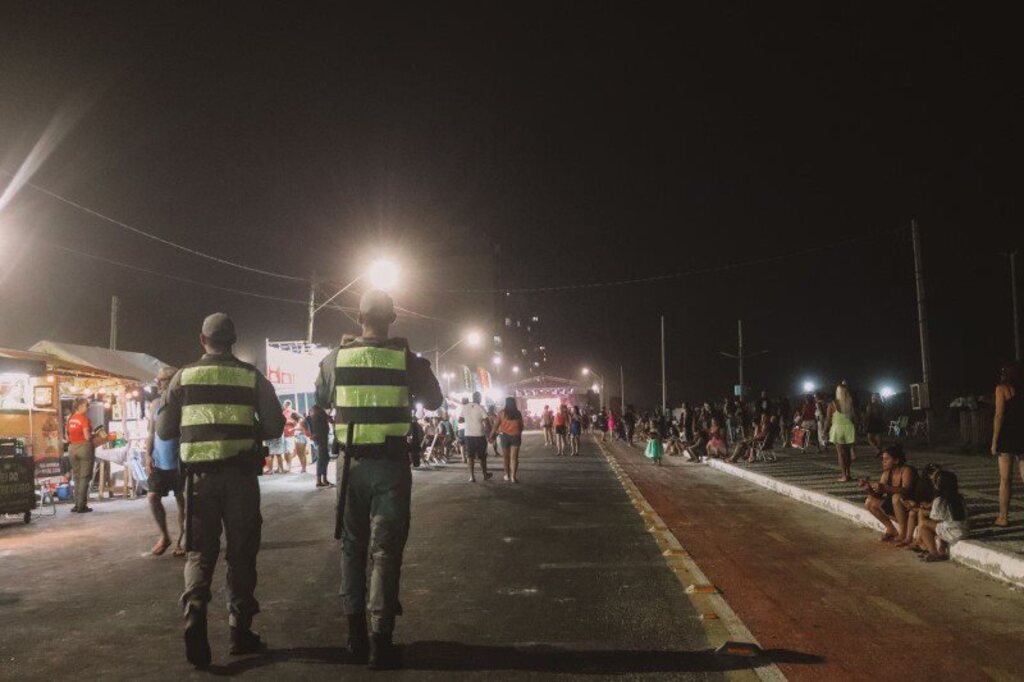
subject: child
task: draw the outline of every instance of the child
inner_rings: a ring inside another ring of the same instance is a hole
[[[960,540],[965,539],[969,533],[969,526],[964,498],[958,491],[958,479],[952,471],[939,470],[934,473],[935,496],[931,504],[931,511],[926,517],[923,508],[920,514],[919,535],[928,553],[922,559],[927,562],[934,562],[948,559],[948,548]]]
[[[657,465],[661,465],[663,453],[663,448],[659,433],[652,429],[648,434],[648,440],[645,453],[646,457],[654,461]]]

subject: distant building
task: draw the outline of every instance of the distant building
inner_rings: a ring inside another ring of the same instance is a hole
[[[532,309],[527,295],[505,291],[501,296],[493,340],[495,351],[502,356],[502,360],[509,368],[518,367],[520,376],[542,376],[547,368],[548,354],[543,332],[543,322],[540,316]]]

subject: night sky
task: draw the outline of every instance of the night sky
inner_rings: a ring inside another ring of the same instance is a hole
[[[629,400],[648,405],[659,399],[658,317],[667,318],[669,384],[672,401],[724,397],[735,381],[735,363],[718,353],[735,350],[736,318],[745,321],[747,349],[770,352],[748,362],[748,381],[776,393],[795,393],[805,377],[824,382],[846,378],[859,387],[902,386],[920,377],[909,222],[917,217],[924,236],[937,390],[943,393],[988,390],[1013,347],[1008,262],[1000,253],[1021,247],[1020,39],[1008,17],[955,3],[700,4],[670,11],[639,3],[364,3],[346,7],[261,2],[258,12],[140,3],[5,2],[0,8],[0,169],[14,174],[38,142],[49,154],[30,181],[104,214],[202,252],[257,268],[304,278],[315,270],[341,284],[352,279],[375,253],[396,256],[407,272],[397,304],[448,323],[403,318],[395,330],[419,349],[451,344],[466,327],[489,327],[493,310],[493,246],[501,243],[505,288],[530,290],[531,307],[542,317],[553,375],[576,376],[586,363],[612,376],[624,364]],[[110,295],[122,299],[120,346],[182,364],[200,353],[196,338],[202,316],[217,309],[232,313],[241,331],[240,353],[253,358],[265,339],[303,338],[308,285],[231,268],[155,243],[24,186],[0,212],[0,346],[24,348],[42,338],[106,346]],[[299,302],[265,300],[174,281],[73,255],[60,246],[180,277]],[[355,327],[338,312],[325,310],[317,318],[317,339],[329,343]],[[575,287],[686,272],[690,275],[628,285]]]

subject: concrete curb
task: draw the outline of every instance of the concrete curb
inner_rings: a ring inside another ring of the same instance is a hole
[[[709,467],[737,477],[778,493],[819,508],[880,532],[884,527],[864,508],[825,494],[804,489],[717,459],[709,459],[705,461]],[[950,555],[953,560],[1002,581],[1024,588],[1024,555],[1016,556],[993,550],[975,541],[964,540],[951,547]]]

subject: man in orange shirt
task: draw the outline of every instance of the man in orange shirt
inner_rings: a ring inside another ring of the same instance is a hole
[[[67,422],[67,436],[69,444],[69,458],[71,458],[75,503],[70,512],[85,513],[93,511],[87,504],[95,459],[91,423],[86,413],[88,408],[88,401],[84,398],[78,398],[74,404],[74,412]]]

